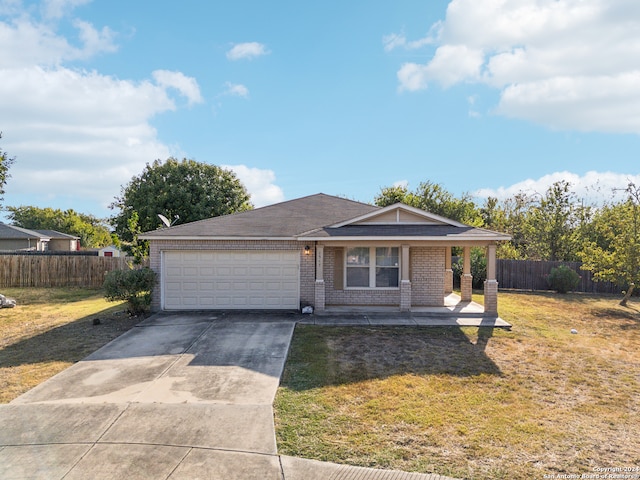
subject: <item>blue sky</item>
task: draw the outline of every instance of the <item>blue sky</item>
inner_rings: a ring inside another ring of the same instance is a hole
[[[609,197],[612,188],[640,181],[640,3],[635,0],[464,0],[326,1],[322,2],[238,0],[233,2],[84,0],[0,1],[0,148],[16,158],[6,190],[4,205],[70,208],[104,218],[114,213],[106,207],[133,176],[141,173],[146,163],[174,155],[232,168],[249,189],[256,207],[323,191],[370,203],[384,186],[435,181],[456,194],[471,193],[481,202],[488,195],[503,197],[521,190],[542,191],[555,180],[570,180],[581,197],[598,200]]]

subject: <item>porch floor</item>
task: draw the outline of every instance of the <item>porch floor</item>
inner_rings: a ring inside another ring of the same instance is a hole
[[[497,316],[488,316],[484,314],[484,307],[476,302],[461,302],[459,295],[451,293],[444,298],[444,306],[434,307],[413,307],[410,312],[399,312],[398,306],[327,306],[325,311],[317,313],[298,322],[303,324],[351,326],[356,325],[421,326],[493,327],[510,329],[512,325]]]

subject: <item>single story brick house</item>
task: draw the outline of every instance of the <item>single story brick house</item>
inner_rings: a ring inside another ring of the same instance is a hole
[[[79,237],[52,230],[32,230],[2,223],[0,223],[0,250],[5,251],[73,251],[79,250]]]
[[[462,301],[471,301],[470,247],[486,247],[488,263],[485,287],[485,314],[497,315],[497,282],[495,278],[495,252],[497,242],[509,240],[507,235],[466,225],[404,204],[396,204],[384,208],[324,194],[317,194],[240,213],[217,217],[145,233],[139,237],[150,242],[150,267],[158,273],[152,305],[153,310],[263,309],[294,310],[310,305],[320,312],[335,306],[392,306],[403,312],[422,306],[444,306],[444,296],[452,290],[451,247],[462,247],[465,259],[461,285]]]

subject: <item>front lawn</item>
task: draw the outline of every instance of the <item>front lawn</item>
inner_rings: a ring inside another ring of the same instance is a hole
[[[122,302],[106,303],[100,290],[76,288],[22,288],[18,289],[2,289],[1,293],[18,301],[17,307],[0,309],[0,403],[6,403],[83,358],[134,326],[140,319],[130,318],[124,311],[126,307]],[[92,324],[95,318],[100,318],[100,325]]]
[[[456,328],[368,327],[348,328],[297,326],[275,407],[278,450],[283,454],[363,466],[422,472],[477,479],[529,479],[552,475],[594,473],[594,468],[640,466],[640,305],[635,301],[627,308],[618,306],[618,297],[500,292],[500,315],[514,326],[511,331],[471,328]]]

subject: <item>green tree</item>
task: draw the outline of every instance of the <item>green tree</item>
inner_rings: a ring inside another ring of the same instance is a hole
[[[138,265],[142,264],[144,258],[148,257],[149,251],[149,242],[144,240],[138,239],[139,235],[143,233],[139,226],[139,220],[138,213],[134,211],[128,220],[128,230],[132,236],[132,240],[129,242],[123,245],[124,250],[128,252],[134,259],[133,263]]]
[[[158,217],[161,214],[171,219],[178,218],[180,224],[251,209],[249,194],[233,172],[221,168],[217,166],[186,159],[180,160],[170,158],[163,162],[159,160],[147,165],[141,174],[133,177],[127,185],[122,187],[120,196],[116,197],[110,207],[119,211],[111,220],[117,234],[123,242],[133,242],[135,234],[130,228],[130,221],[135,212],[138,216],[136,226],[142,232],[155,230],[162,225]]]
[[[524,207],[526,202],[522,201],[527,197],[521,194],[517,194],[514,198],[501,202],[496,197],[488,197],[483,205],[480,209],[480,215],[482,219],[482,225],[486,228],[496,231],[509,234],[512,238],[510,242],[499,242],[496,253],[498,258],[515,260],[523,258],[520,246],[524,243],[524,237],[522,231],[523,217]]]
[[[566,261],[577,260],[578,246],[576,240],[575,233],[578,222],[578,214],[576,208],[577,203],[575,194],[571,190],[571,183],[564,181],[558,181],[548,188],[544,196],[529,209],[525,233],[529,241],[527,256],[531,258],[555,261],[562,260]]]
[[[10,206],[6,208],[10,212],[8,217],[14,225],[24,228],[35,230],[54,230],[79,237],[81,246],[89,248],[100,248],[111,244],[112,240],[110,231],[104,220],[99,219],[91,215],[75,212],[72,208],[64,211],[59,209],[43,208],[32,206],[24,206],[16,207]]]
[[[3,152],[0,148],[0,201],[1,203],[4,199],[5,190],[4,189],[7,181],[10,176],[8,172],[11,165],[15,162],[15,158],[9,157],[6,152]],[[2,137],[2,132],[0,132],[0,140]],[[2,205],[0,202],[0,208]]]
[[[399,202],[466,224],[476,226],[481,226],[482,218],[477,207],[469,194],[465,193],[458,198],[439,184],[427,181],[420,183],[415,192],[409,192],[407,188],[396,186],[383,188],[378,196],[374,200],[375,204],[384,207]]]
[[[630,182],[625,190],[627,197],[626,201],[615,204],[606,205],[594,214],[591,230],[594,237],[591,241],[586,241],[580,253],[583,263],[582,269],[593,271],[595,281],[611,281],[627,289],[620,304],[625,306],[633,292],[636,284],[640,281],[640,187]]]

